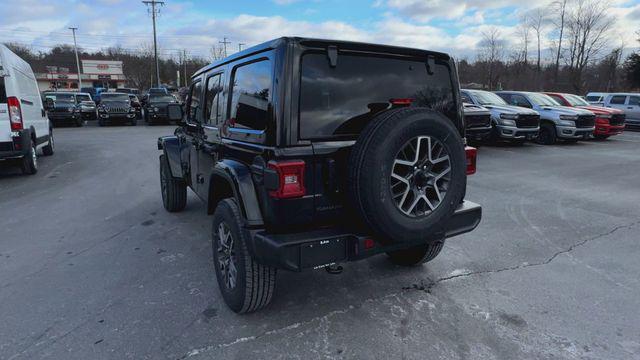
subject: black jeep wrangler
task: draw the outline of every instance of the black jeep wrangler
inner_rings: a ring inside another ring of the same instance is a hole
[[[439,254],[446,238],[474,230],[481,218],[481,206],[464,200],[467,174],[475,171],[475,148],[465,148],[463,111],[454,61],[447,54],[413,49],[349,42],[294,38],[280,38],[245,50],[206,67],[194,74],[184,110],[184,121],[173,136],[159,137],[161,187],[164,206],[170,212],[184,210],[188,186],[205,202],[208,213],[213,215],[212,237],[213,259],[220,290],[227,305],[237,313],[251,312],[266,306],[273,296],[277,269],[296,271],[323,268],[338,272],[340,262],[359,260],[385,252],[393,263],[409,266],[431,261]]]

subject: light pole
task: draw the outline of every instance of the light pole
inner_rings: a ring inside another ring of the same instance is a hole
[[[239,52],[242,51],[242,46],[247,45],[244,43],[239,43],[238,46],[238,50]]]
[[[80,67],[78,54],[76,38],[76,33],[77,27],[69,27],[70,30],[72,30],[74,43],[75,56],[76,60],[78,79],[78,89],[79,91],[82,87],[82,83]]]
[[[160,11],[159,7],[155,6],[164,6],[164,2],[155,0],[148,0],[146,1],[142,1],[145,5],[150,6],[150,12],[152,17],[153,27],[154,51],[155,64],[156,80],[157,87],[160,87],[160,79],[158,57],[157,46],[156,23],[156,18]]]

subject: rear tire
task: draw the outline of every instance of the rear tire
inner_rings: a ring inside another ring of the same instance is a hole
[[[251,236],[244,226],[244,222],[239,209],[234,199],[224,199],[219,203],[213,216],[212,239],[213,259],[219,288],[225,302],[233,312],[241,314],[252,312],[263,308],[271,302],[274,293],[277,269],[257,263],[250,254],[247,248],[247,243]]]
[[[81,118],[78,119],[77,118],[75,123],[76,127],[82,127],[84,124],[84,120]]]
[[[54,151],[54,142],[53,133],[52,129],[49,129],[49,140],[47,145],[43,147],[43,155],[48,156],[49,156],[53,155]]]
[[[31,142],[31,147],[28,153],[23,156],[21,166],[23,174],[32,175],[37,173],[38,169],[36,149],[36,145],[34,139]]]
[[[160,155],[160,176],[163,205],[166,210],[170,212],[180,212],[186,207],[187,193],[186,182],[172,177],[168,162],[165,155]]]
[[[444,244],[444,240],[437,241],[427,244],[414,247],[409,249],[393,251],[387,253],[391,262],[397,265],[404,266],[414,266],[426,263],[438,256],[442,249]]]
[[[551,124],[547,123],[543,123],[540,127],[539,135],[536,140],[537,144],[548,145],[552,145],[557,142],[557,138],[555,126]]]

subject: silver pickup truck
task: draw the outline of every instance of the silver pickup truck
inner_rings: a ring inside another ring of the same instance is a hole
[[[573,107],[560,106],[557,102],[547,95],[533,92],[515,91],[500,91],[495,93],[503,98],[506,102],[512,105],[533,109],[540,114],[540,131],[537,140],[538,143],[547,145],[556,143],[557,139],[561,139],[572,142],[582,139],[588,139],[593,133],[595,129],[595,115],[590,111]]]
[[[488,109],[491,114],[492,137],[494,140],[503,139],[515,142],[522,142],[526,140],[532,140],[538,136],[540,121],[540,116],[537,111],[528,108],[510,105],[499,96],[491,92],[479,90],[474,90],[462,89],[461,94],[462,100],[466,103],[470,103],[481,106]]]

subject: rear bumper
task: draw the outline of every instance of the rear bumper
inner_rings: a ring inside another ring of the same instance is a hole
[[[31,136],[30,130],[27,129],[15,132],[12,132],[12,141],[6,142],[0,142],[0,160],[16,158],[20,158],[27,154],[30,148]]]
[[[372,247],[367,248],[364,243],[371,243],[370,237],[365,234],[356,234],[336,228],[321,229],[303,233],[285,234],[269,234],[262,230],[251,230],[251,240],[249,248],[255,260],[262,264],[281,269],[295,271],[312,268],[318,268],[341,262],[361,260],[385,252],[409,248],[416,246],[469,232],[476,228],[480,222],[482,214],[482,209],[480,205],[468,201],[464,201],[444,225],[442,231],[423,241],[416,243],[405,243],[388,246],[383,246],[377,243]]]

